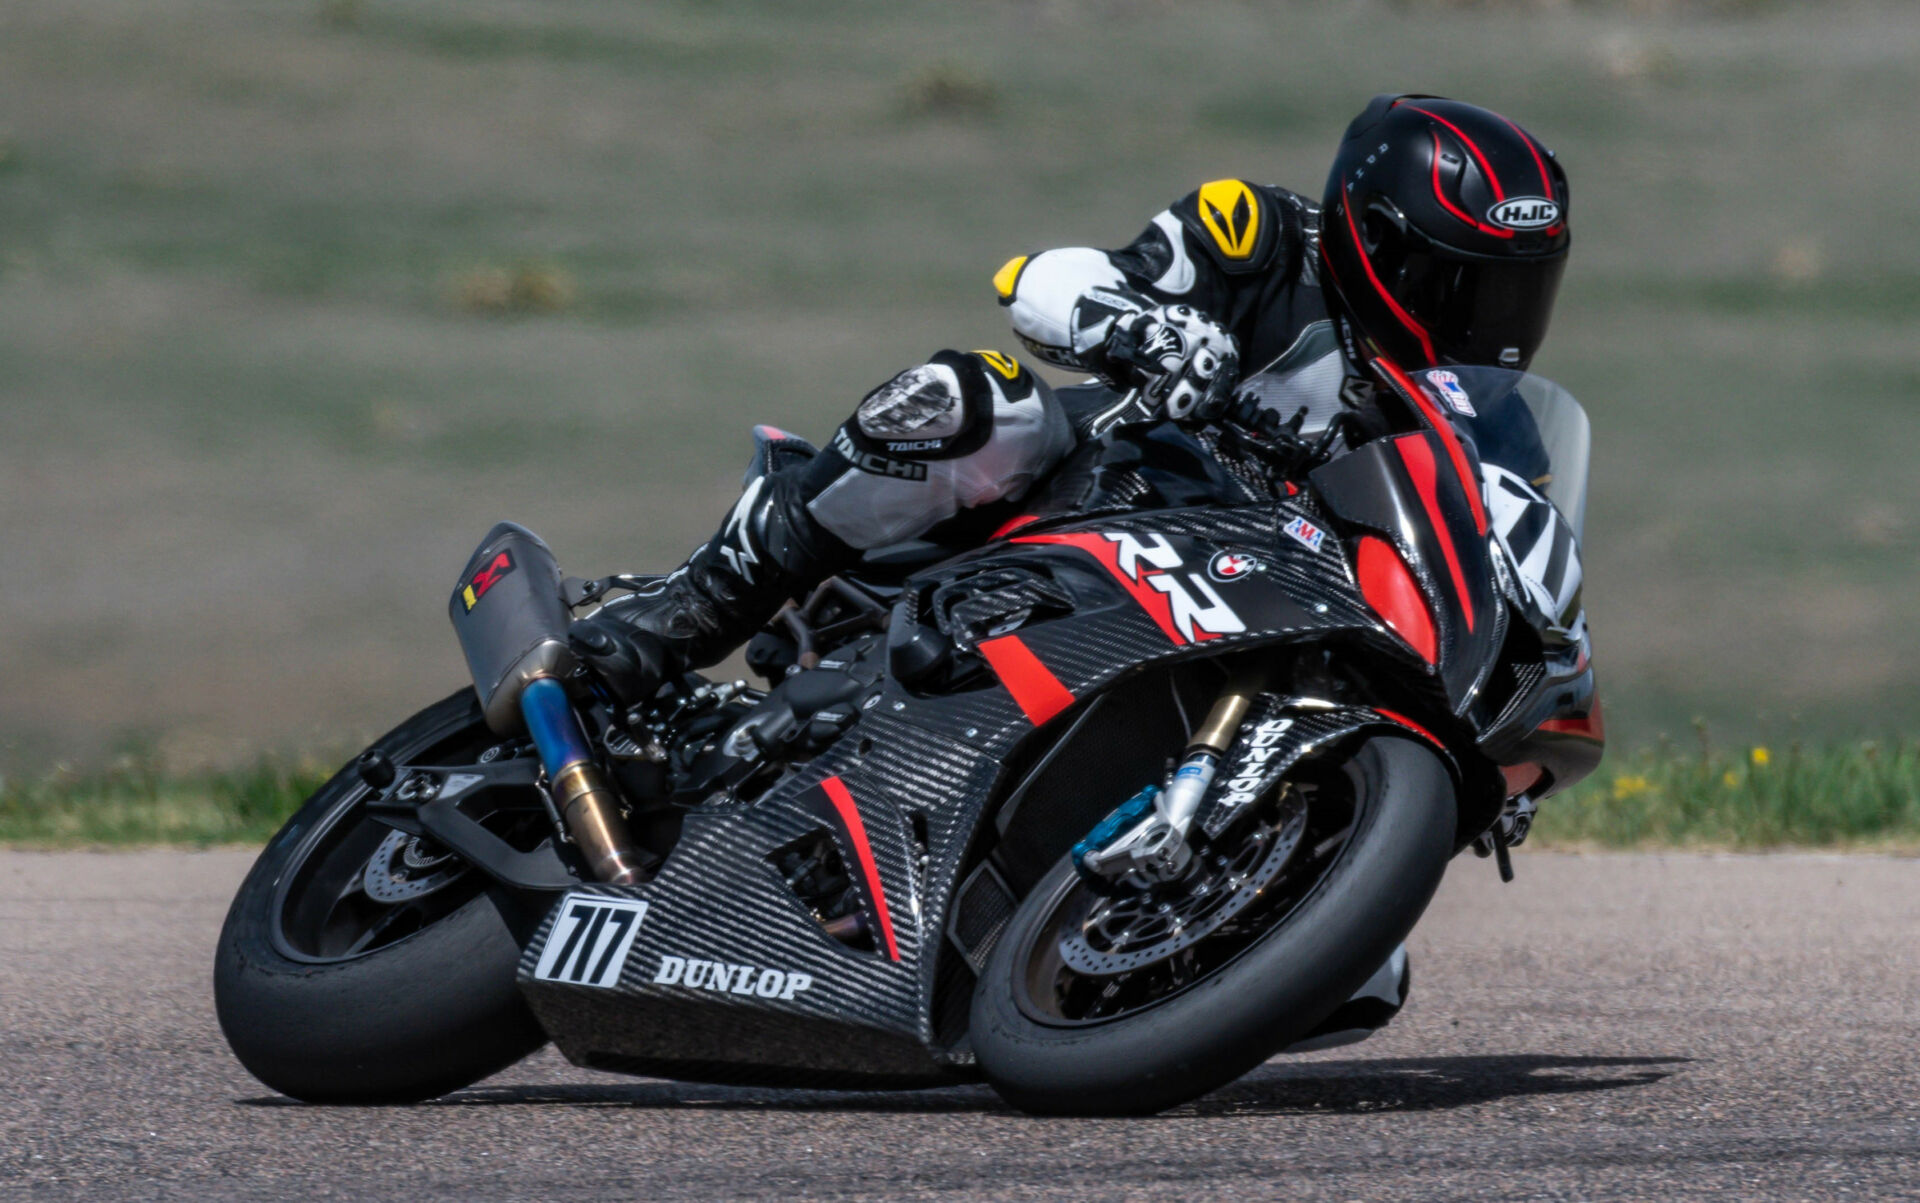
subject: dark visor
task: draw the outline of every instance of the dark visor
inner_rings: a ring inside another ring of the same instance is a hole
[[[1532,259],[1494,260],[1465,256],[1437,247],[1407,252],[1397,293],[1401,304],[1430,332],[1439,358],[1457,363],[1524,367],[1544,340],[1566,260],[1564,254]]]

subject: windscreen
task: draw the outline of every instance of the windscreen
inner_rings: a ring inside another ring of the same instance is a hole
[[[1583,537],[1591,440],[1590,423],[1581,405],[1565,388],[1543,377],[1507,369],[1484,367],[1452,366],[1425,372],[1426,381],[1464,422],[1483,460],[1509,470],[1533,482],[1566,518],[1577,537]]]

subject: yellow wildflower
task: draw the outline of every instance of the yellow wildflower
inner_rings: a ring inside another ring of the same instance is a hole
[[[1652,787],[1647,777],[1640,775],[1622,775],[1614,779],[1612,791],[1614,800],[1620,801],[1646,793]]]
[[[1750,757],[1753,764],[1759,767],[1766,767],[1770,761],[1770,753],[1768,748],[1764,746],[1756,746],[1751,749]]]
[[[1727,788],[1733,788],[1737,786],[1739,782],[1739,778],[1733,770],[1727,770],[1722,777],[1723,785]]]

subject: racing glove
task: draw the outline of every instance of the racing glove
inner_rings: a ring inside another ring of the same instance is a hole
[[[1145,305],[1145,299],[1096,289],[1083,297],[1074,314],[1076,350],[1120,388],[1139,388],[1146,400],[1176,420],[1208,421],[1218,417],[1228,403],[1238,382],[1238,349],[1235,340],[1220,325],[1188,305]]]

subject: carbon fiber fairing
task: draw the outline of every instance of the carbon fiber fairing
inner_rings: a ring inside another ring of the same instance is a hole
[[[1169,511],[1053,526],[989,546],[908,582],[909,594],[994,564],[1023,564],[1062,586],[1075,608],[981,640],[980,652],[994,673],[977,673],[956,693],[914,693],[890,678],[858,701],[861,718],[836,744],[751,803],[695,809],[656,879],[636,888],[590,886],[555,907],[529,946],[520,968],[521,989],[562,1052],[577,1063],[631,1071],[734,1080],[898,1083],[949,1075],[966,1054],[941,1048],[934,1026],[946,915],[987,808],[1006,791],[1008,766],[1025,762],[1025,741],[1130,674],[1236,650],[1336,636],[1368,644],[1411,669],[1426,669],[1382,625],[1359,595],[1343,546],[1304,496],[1260,506]],[[873,948],[857,950],[829,936],[769,860],[777,851],[824,830],[860,891]],[[589,930],[595,899],[645,901],[629,948],[601,954],[611,924]],[[598,956],[623,957],[597,985]],[[964,988],[970,976],[948,971],[948,989]]]

